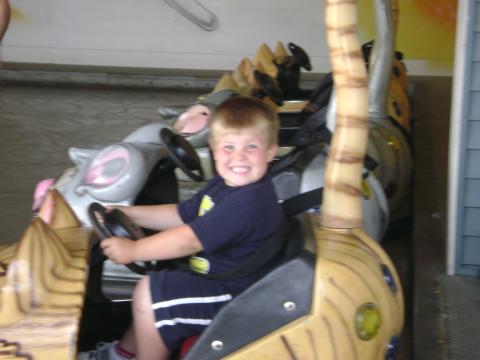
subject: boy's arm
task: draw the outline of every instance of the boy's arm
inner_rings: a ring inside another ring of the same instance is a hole
[[[123,212],[136,224],[141,227],[159,231],[176,227],[183,224],[183,222],[178,212],[177,204],[167,204],[163,205],[133,206],[111,206],[111,208],[117,208]]]
[[[120,264],[126,264],[138,261],[164,260],[169,259],[178,258],[194,254],[203,250],[203,246],[189,225],[184,224],[174,228],[134,241],[124,238],[114,237],[102,240],[100,245],[106,256],[115,263]]]

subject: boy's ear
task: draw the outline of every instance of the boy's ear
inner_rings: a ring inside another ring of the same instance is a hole
[[[213,151],[214,143],[213,139],[211,135],[209,135],[207,139],[208,146],[209,146]]]
[[[279,148],[278,145],[272,145],[267,151],[267,156],[268,162],[272,161],[277,154]]]

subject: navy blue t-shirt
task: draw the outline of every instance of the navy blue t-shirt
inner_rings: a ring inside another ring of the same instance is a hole
[[[178,209],[180,216],[185,223],[190,225],[195,234],[202,244],[204,251],[191,258],[190,264],[196,271],[211,273],[222,273],[230,270],[241,264],[257,250],[282,222],[282,211],[269,175],[254,183],[239,187],[231,187],[226,185],[221,177],[216,176],[200,191],[190,199],[180,204]],[[257,273],[238,280],[235,287],[243,288],[256,281],[261,274]]]

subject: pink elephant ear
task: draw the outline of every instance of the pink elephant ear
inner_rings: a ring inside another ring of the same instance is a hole
[[[130,160],[129,152],[126,148],[120,145],[115,145],[104,150],[97,155],[89,165],[82,182],[85,185],[97,187],[104,187],[109,186],[114,183],[123,176],[128,167]]]
[[[186,111],[179,116],[174,125],[175,130],[179,133],[185,136],[192,135],[202,130],[208,126],[208,123],[211,116],[211,112],[210,108],[202,104],[198,104],[191,107]]]
[[[34,191],[32,209],[35,212],[39,210],[49,189],[54,184],[55,180],[54,178],[48,178],[40,181],[36,186]]]

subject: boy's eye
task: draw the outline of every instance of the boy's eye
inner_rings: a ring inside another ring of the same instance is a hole
[[[224,150],[231,151],[235,148],[234,147],[233,145],[227,145],[229,144],[223,146],[223,148]]]
[[[246,147],[247,150],[254,150],[258,148],[257,144],[248,144]]]

